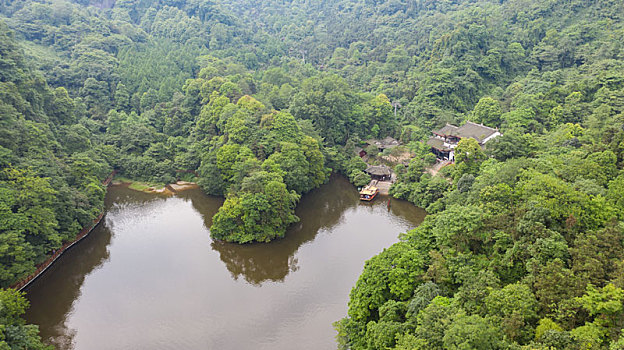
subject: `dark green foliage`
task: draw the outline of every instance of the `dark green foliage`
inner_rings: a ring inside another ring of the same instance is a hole
[[[465,139],[455,151],[456,163],[432,177],[424,172],[424,156],[419,154],[400,174],[390,193],[423,206],[431,213],[420,227],[403,235],[397,246],[410,248],[384,266],[389,269],[413,253],[425,258],[424,265],[404,322],[387,326],[381,331],[380,307],[391,301],[406,302],[402,297],[393,296],[369,302],[369,318],[360,318],[362,285],[376,285],[381,291],[391,283],[383,278],[371,281],[371,273],[384,268],[368,263],[352,293],[349,317],[337,324],[341,342],[353,349],[367,349],[380,345],[397,349],[510,348],[605,349],[618,347],[622,325],[622,227],[621,182],[623,121],[621,112],[622,95],[612,94],[623,89],[621,50],[607,43],[611,34],[621,39],[624,32],[619,15],[623,6],[613,3],[599,9],[585,2],[540,4],[533,2],[510,1],[501,3],[457,4],[438,4],[415,16],[416,20],[433,19],[434,12],[445,18],[463,18],[445,27],[438,21],[426,33],[447,33],[437,41],[423,41],[415,57],[415,69],[423,72],[419,87],[407,109],[418,128],[429,130],[444,123],[469,120],[500,128],[503,136],[489,141],[484,149]],[[503,19],[499,24],[480,25],[477,13],[488,13],[489,18]],[[430,289],[444,296],[431,299],[417,296]],[[603,20],[614,24],[609,30],[598,29]],[[434,179],[447,185],[431,191]],[[596,49],[603,45],[610,47],[610,54]],[[581,36],[583,30],[590,30],[593,35]],[[612,102],[605,102],[603,93],[609,95]],[[406,139],[415,131],[409,127]],[[391,343],[389,334],[397,335]],[[508,32],[501,28],[518,28]]]
[[[49,252],[60,247],[64,241],[72,239],[83,225],[90,223],[102,210],[104,193],[101,182],[112,169],[105,159],[94,150],[91,141],[91,132],[81,124],[75,124],[74,103],[62,87],[55,90],[48,87],[42,79],[24,68],[22,56],[12,38],[6,35],[0,38],[0,43],[3,47],[3,59],[6,65],[1,71],[13,73],[0,83],[4,96],[0,105],[3,133],[0,143],[3,161],[0,165],[0,235],[3,246],[0,253],[0,286],[6,287],[35,270],[35,265],[45,259]]]
[[[38,327],[33,325],[26,325],[22,317],[29,305],[29,303],[21,293],[11,289],[0,289],[0,348],[5,349],[21,349],[44,350],[50,350],[54,347],[44,345],[41,340],[38,334]]]
[[[227,197],[210,230],[215,238],[238,242],[268,241],[281,236],[296,219],[293,211],[300,195],[322,185],[331,170],[345,174],[356,186],[369,183],[365,163],[353,153],[363,140],[391,136],[402,139],[416,156],[407,165],[397,164],[398,179],[390,193],[419,205],[431,214],[420,227],[401,236],[403,240],[369,261],[351,294],[349,317],[337,323],[341,348],[453,349],[544,348],[616,348],[621,345],[623,276],[624,146],[623,4],[619,1],[367,1],[341,0],[328,2],[282,1],[116,1],[111,8],[95,8],[87,0],[0,1],[0,56],[0,283],[5,287],[33,270],[35,266],[102,210],[104,190],[99,183],[114,167],[133,179],[163,183],[176,181],[182,172],[197,171],[199,184],[206,192]],[[499,128],[503,134],[482,147],[467,138],[455,149],[456,162],[433,175],[424,171],[436,161],[422,141],[434,127],[469,120]],[[2,333],[18,347],[39,348],[17,342],[33,335],[33,328],[5,328]]]
[[[266,242],[283,236],[287,227],[298,220],[294,213],[294,209],[299,197],[294,191],[289,192],[278,174],[263,172],[256,172],[243,180],[241,191],[230,195],[213,219],[213,225],[210,232],[213,238],[225,240],[230,242],[247,243],[255,241]]]

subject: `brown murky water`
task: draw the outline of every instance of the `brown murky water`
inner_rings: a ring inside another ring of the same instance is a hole
[[[64,255],[50,270],[27,289],[31,307],[26,316],[28,322],[39,324],[43,338],[61,349],[97,350],[102,349],[335,349],[333,322],[345,316],[349,292],[361,272],[365,261],[396,241],[398,234],[416,226],[424,219],[425,212],[405,202],[392,200],[390,210],[384,197],[372,203],[359,203],[357,192],[344,178],[334,176],[330,183],[304,196],[296,210],[301,221],[292,227],[285,238],[268,244],[238,245],[215,242],[208,236],[211,218],[222,203],[222,199],[206,196],[196,189],[171,198],[164,198],[117,187],[110,188],[107,197],[107,215],[101,225],[87,238]]]

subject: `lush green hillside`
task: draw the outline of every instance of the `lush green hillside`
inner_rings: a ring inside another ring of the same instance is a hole
[[[197,171],[199,184],[208,193],[227,197],[210,230],[215,238],[237,242],[267,241],[282,236],[290,224],[298,220],[293,211],[301,195],[325,182],[331,170],[343,173],[355,183],[366,184],[365,165],[353,151],[365,139],[389,136],[400,138],[416,156],[407,166],[397,165],[399,180],[390,193],[424,207],[431,214],[418,229],[401,235],[401,241],[369,261],[351,294],[348,317],[337,323],[339,347],[357,349],[496,349],[501,348],[554,349],[620,349],[624,312],[623,181],[624,141],[624,1],[484,0],[460,1],[403,0],[267,1],[142,0],[138,1],[9,1],[0,1],[0,84],[0,160],[0,284],[5,287],[34,270],[34,266],[71,237],[101,210],[104,191],[99,181],[114,167],[131,179],[161,183],[174,181],[182,171]],[[432,160],[424,141],[432,128],[468,120],[500,128],[504,135],[488,143],[485,150],[465,141],[457,151],[457,162],[434,177],[422,171]]]
[[[107,147],[92,143],[91,137],[85,117],[75,110],[74,102],[63,88],[51,89],[38,73],[31,72],[26,65],[17,44],[4,24],[0,23],[0,148],[0,286],[6,287],[34,271],[36,264],[42,261],[65,241],[72,239],[82,227],[92,222],[103,208],[104,189],[100,182],[111,171],[107,158],[110,154]],[[1,290],[0,295],[0,347],[8,349],[41,349],[46,348],[40,343],[37,327],[25,325],[21,317],[28,303],[20,294],[12,290]]]
[[[0,105],[2,126],[0,140],[1,163],[0,168],[0,196],[2,251],[0,269],[0,282],[4,286],[14,283],[20,277],[33,271],[35,264],[42,261],[53,250],[59,248],[63,241],[72,239],[80,229],[90,223],[99,213],[103,207],[104,189],[100,182],[113,170],[107,161],[115,151],[98,142],[90,130],[90,119],[78,109],[64,88],[51,89],[39,74],[28,69],[17,45],[4,25],[0,24],[0,43],[2,47],[0,87],[2,94]]]

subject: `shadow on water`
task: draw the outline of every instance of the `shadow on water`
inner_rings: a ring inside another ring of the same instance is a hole
[[[409,203],[381,197],[370,203],[360,203],[357,190],[343,177],[333,175],[329,183],[303,196],[295,212],[301,220],[289,228],[285,237],[267,244],[255,244],[241,245],[212,241],[210,245],[234,280],[242,279],[255,286],[260,286],[264,283],[285,281],[286,276],[300,268],[297,254],[301,247],[324,235],[331,235],[335,239],[345,235],[335,228],[348,221],[350,232],[362,233],[365,240],[372,219],[382,223],[400,221],[403,227],[416,227],[426,214]],[[79,311],[74,310],[81,296],[81,290],[87,279],[94,271],[113,264],[106,264],[112,251],[114,260],[119,249],[132,250],[136,247],[115,246],[121,237],[114,238],[115,222],[123,228],[125,218],[133,218],[137,215],[147,216],[142,220],[151,221],[150,215],[163,206],[165,199],[157,195],[137,192],[122,186],[112,186],[105,197],[107,216],[92,233],[72,249],[68,250],[50,269],[28,287],[26,291],[32,306],[26,314],[26,320],[40,325],[42,337],[60,349],[72,349],[79,339],[68,320]],[[213,216],[224,202],[222,198],[206,196],[199,190],[191,190],[180,193],[177,197],[189,202],[195,211],[201,215],[205,228],[211,227]],[[140,225],[131,230],[140,233],[144,225]],[[324,258],[326,252],[322,250],[314,253]],[[94,282],[102,283],[102,279],[94,278]],[[384,226],[377,226],[376,230],[383,230]],[[208,229],[198,234],[209,234]],[[149,248],[144,255],[150,256]],[[208,250],[199,254],[210,254]],[[112,276],[116,279],[124,277]]]
[[[32,306],[26,311],[25,319],[35,319],[40,327],[42,338],[50,340],[52,344],[61,349],[70,349],[75,335],[75,330],[66,329],[64,322],[67,316],[71,311],[74,301],[80,297],[80,290],[86,277],[95,270],[101,267],[109,258],[109,247],[113,235],[112,224],[105,216],[100,224],[86,237],[78,244],[67,251],[43,274],[29,285],[25,291]],[[159,199],[153,195],[138,192],[119,186],[114,186],[108,191],[105,201],[105,208],[107,212],[133,204],[140,203],[144,204]]]
[[[295,254],[302,245],[315,239],[318,233],[339,223],[342,216],[345,211],[358,205],[358,192],[342,177],[336,176],[328,183],[303,196],[296,209],[296,213],[300,220],[289,228],[284,238],[276,240],[267,245],[262,243],[241,245],[214,241],[212,245],[213,250],[218,251],[222,260],[234,279],[243,278],[248,282],[255,285],[260,285],[266,281],[282,281],[291,272],[298,270],[298,261]]]

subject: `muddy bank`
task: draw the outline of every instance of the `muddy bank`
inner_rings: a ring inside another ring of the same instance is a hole
[[[193,182],[179,181],[177,182],[169,185],[173,191],[178,192],[192,189],[196,189],[199,188],[198,184],[197,184]]]
[[[124,186],[136,191],[155,194],[170,196],[180,192],[192,189],[196,189],[200,187],[196,183],[184,181],[178,181],[175,183],[164,185],[154,185],[126,179],[118,179],[113,182],[113,185]]]

